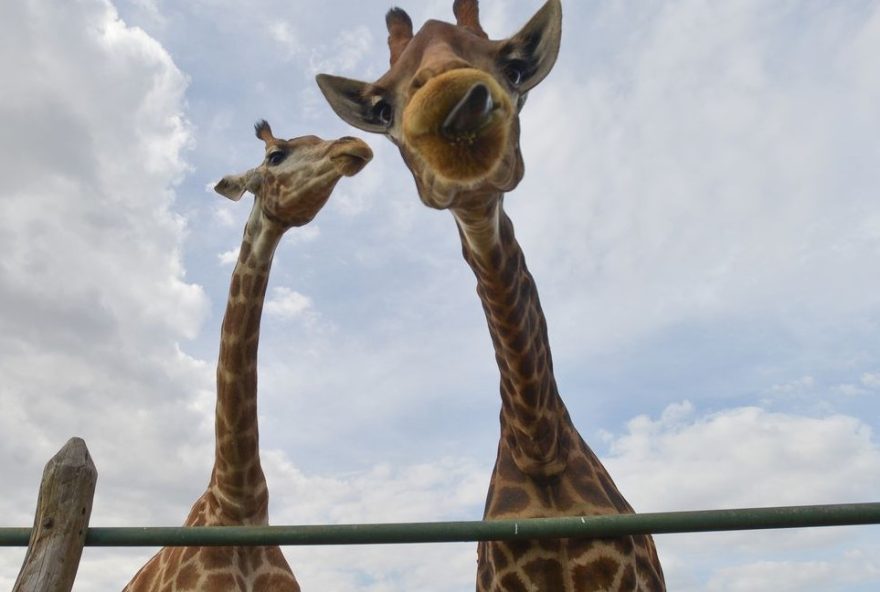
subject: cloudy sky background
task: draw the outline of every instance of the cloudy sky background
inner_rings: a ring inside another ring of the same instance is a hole
[[[605,460],[627,498],[641,511],[880,500],[880,206],[880,4],[876,1],[620,1],[564,2],[563,48],[555,70],[531,95],[522,117],[526,179],[506,201],[545,306],[561,392],[581,433]],[[387,66],[383,2],[92,0],[29,0],[0,6],[0,213],[0,524],[30,527],[42,467],[71,435],[85,438],[100,473],[91,525],[179,525],[207,483],[212,460],[215,357],[228,282],[251,199],[230,203],[206,189],[222,176],[257,165],[263,153],[251,123],[265,117],[281,137],[315,133],[326,138],[354,133],[331,113],[312,80],[318,71],[374,80]],[[382,138],[370,136],[376,159],[356,178],[343,180],[315,223],[289,232],[276,255],[263,328],[260,374],[261,441],[275,524],[479,519],[498,436],[498,375],[471,273],[462,260],[451,216],[424,208],[396,150]],[[880,531],[875,527],[657,536],[671,591],[868,591],[880,584]],[[304,590],[456,591],[473,589],[475,544],[285,549]],[[120,589],[155,549],[86,549],[76,590],[93,592]],[[483,25],[493,38],[511,35],[540,5],[539,0],[483,0]],[[404,3],[417,26],[428,18],[451,18],[451,0]],[[11,589],[25,550],[0,549],[0,588]]]

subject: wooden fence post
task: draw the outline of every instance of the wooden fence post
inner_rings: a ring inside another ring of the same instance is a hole
[[[79,438],[71,438],[65,445],[46,465],[40,486],[35,519],[23,565],[13,588],[13,592],[70,592],[76,575],[85,540],[97,478],[97,472],[84,441]]]

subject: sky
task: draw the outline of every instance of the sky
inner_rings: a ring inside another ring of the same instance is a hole
[[[178,525],[207,484],[213,457],[214,368],[228,284],[251,198],[232,203],[210,190],[220,177],[256,166],[264,154],[252,122],[265,117],[279,136],[364,137],[376,155],[359,176],[343,180],[313,224],[288,232],[277,252],[264,313],[259,366],[261,450],[270,490],[272,524],[479,520],[498,439],[498,375],[484,319],[451,216],[420,205],[412,178],[391,142],[351,129],[334,115],[313,82],[320,71],[372,81],[388,67],[383,1],[227,0],[29,0],[0,3],[0,250],[0,526],[31,526],[43,464],[72,436],[84,437],[99,471],[92,526]],[[504,201],[542,296],[560,390],[575,423],[638,512],[880,500],[880,201],[880,1],[569,0],[563,3],[563,43],[555,70],[530,95],[521,117],[526,178]],[[880,528],[860,527],[656,536],[670,591],[875,591],[880,583]],[[284,548],[304,590],[389,592],[473,590],[476,544]],[[120,589],[156,549],[85,549],[76,587],[81,592]],[[541,6],[538,0],[483,0],[482,24],[492,38],[510,37]],[[451,0],[402,3],[417,27],[429,18],[451,19]],[[0,548],[0,588],[12,588],[25,549]]]

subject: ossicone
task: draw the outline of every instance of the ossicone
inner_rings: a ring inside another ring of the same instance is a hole
[[[269,142],[274,139],[271,128],[269,124],[266,120],[262,119],[256,122],[254,126],[255,130],[256,137],[264,141],[265,142]]]
[[[387,12],[385,20],[389,35],[388,38],[388,44],[390,52],[390,64],[393,65],[399,58],[413,36],[413,29],[412,22],[408,14],[402,9],[398,7],[394,7]]]
[[[467,28],[477,35],[484,38],[488,38],[487,34],[483,30],[479,21],[479,9],[478,0],[455,0],[453,4],[453,11],[458,26]]]

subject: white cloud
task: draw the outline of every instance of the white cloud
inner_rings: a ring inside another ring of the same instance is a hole
[[[273,496],[272,522],[288,524],[396,522],[473,519],[484,501],[489,468],[468,458],[445,458],[416,465],[396,466],[385,463],[372,466],[368,471],[332,476],[306,475],[287,460],[285,453],[270,451],[263,454]],[[453,545],[408,545],[332,548],[299,548],[286,551],[304,589],[342,590],[346,589],[389,590],[430,590],[440,592],[457,590],[473,585],[476,543]]]
[[[877,487],[872,477],[880,472],[880,449],[869,426],[854,417],[835,415],[821,418],[769,412],[757,407],[742,407],[697,417],[691,403],[669,406],[658,420],[641,415],[628,423],[627,432],[614,439],[608,464],[613,475],[621,482],[633,481],[633,503],[641,510],[788,505],[866,501],[875,496]]]
[[[814,389],[816,385],[815,379],[811,376],[804,376],[800,378],[786,383],[773,385],[770,389],[770,392],[775,395],[786,395],[799,394]]]
[[[234,226],[235,221],[234,217],[229,209],[219,207],[215,209],[215,218],[218,224],[225,227],[230,227]]]
[[[290,245],[300,243],[308,243],[317,240],[321,235],[320,226],[313,222],[306,226],[297,228],[293,231],[288,232],[285,236],[283,244]]]
[[[271,37],[285,52],[288,60],[303,50],[302,46],[289,23],[285,21],[275,21],[268,25],[268,29]]]
[[[158,4],[159,0],[131,0],[131,4],[139,17],[163,30],[167,24],[167,17],[163,15]]]
[[[689,402],[669,406],[657,420],[642,415],[628,422],[626,432],[612,438],[605,464],[630,502],[640,511],[652,511],[859,502],[877,499],[876,475],[880,473],[880,447],[867,424],[853,417],[838,415],[819,418],[783,413],[772,413],[756,407],[734,408],[700,416]],[[827,586],[843,573],[850,584],[880,581],[877,562],[861,563],[858,570],[852,557],[864,545],[877,545],[869,540],[862,541],[857,528],[830,528],[778,531],[658,536],[658,544],[671,589],[695,590],[776,590],[779,582],[791,582],[789,590],[846,590]],[[816,579],[786,579],[786,573],[812,574]],[[689,564],[700,563],[709,575],[698,576]],[[817,562],[809,558],[818,552],[826,558]]]
[[[223,252],[217,255],[218,260],[220,264],[225,266],[234,265],[237,261],[239,256],[240,250],[240,246],[238,246]]]
[[[0,488],[0,511],[5,523],[30,525],[41,467],[71,435],[84,437],[101,474],[93,515],[95,523],[129,522],[173,507],[176,494],[192,495],[191,474],[207,481],[204,455],[197,463],[175,462],[161,471],[152,471],[157,459],[176,458],[176,450],[199,448],[210,429],[187,405],[211,386],[211,373],[200,362],[182,354],[177,344],[196,335],[208,310],[203,288],[186,280],[181,255],[186,223],[172,210],[175,185],[189,169],[184,159],[193,132],[182,114],[187,81],[165,50],[142,30],[124,25],[108,1],[95,0],[73,3],[4,3],[0,13],[0,76],[8,82],[0,96],[0,153],[0,174],[6,180],[0,220],[0,245],[5,253],[0,280],[0,371],[4,388],[0,389],[0,454],[5,472]],[[167,495],[154,497],[155,487],[167,488]],[[0,585],[12,585],[5,570]]]
[[[356,68],[361,64],[364,57],[374,47],[374,38],[369,28],[365,26],[358,26],[351,29],[345,29],[338,31],[330,45],[314,49],[311,55],[309,69],[313,74],[324,72],[331,72],[338,75],[350,75],[354,73]],[[358,73],[362,78],[366,78],[362,73]]]
[[[742,565],[720,569],[708,583],[706,590],[713,592],[816,592],[845,591],[856,589],[860,585],[880,582],[880,564],[875,555],[868,554],[863,550],[854,550],[840,557],[834,557],[835,561],[822,560],[810,561],[758,561]]]
[[[837,385],[833,388],[833,392],[842,396],[849,397],[853,397],[862,395],[866,393],[866,389],[865,389],[858,385],[846,383],[844,384]]]
[[[305,318],[316,313],[312,312],[313,305],[310,298],[298,292],[285,287],[277,287],[273,289],[271,297],[265,303],[264,310],[267,314],[288,320],[299,318]]]
[[[348,216],[355,216],[363,213],[369,209],[369,195],[361,191],[354,192],[342,191],[338,195],[334,196],[333,204],[335,209]]]
[[[864,386],[872,389],[876,389],[880,388],[880,373],[864,373],[861,378],[861,382]]]
[[[528,171],[520,188],[506,200],[531,261],[546,261],[539,271],[547,301],[558,301],[569,324],[554,330],[566,343],[578,340],[596,348],[624,342],[681,321],[739,314],[765,316],[809,331],[808,318],[824,314],[856,316],[875,309],[880,276],[865,274],[880,247],[873,225],[875,194],[867,188],[880,184],[875,163],[880,159],[875,130],[880,129],[880,87],[863,62],[849,56],[880,49],[876,12],[858,17],[850,6],[837,5],[813,20],[799,4],[780,4],[768,12],[756,1],[717,5],[673,1],[659,6],[635,3],[599,5],[588,29],[588,49],[563,53],[556,71],[532,93],[523,112],[523,149]],[[591,326],[586,336],[578,328]]]
[[[390,463],[375,464],[367,470],[332,476],[306,475],[292,463],[283,452],[270,450],[263,453],[264,464],[273,475],[274,503],[279,509],[272,512],[276,520],[282,523],[302,523],[409,522],[424,520],[451,519],[469,512],[484,501],[489,469],[488,465],[478,464],[469,458],[444,458],[415,465],[397,466]]]

